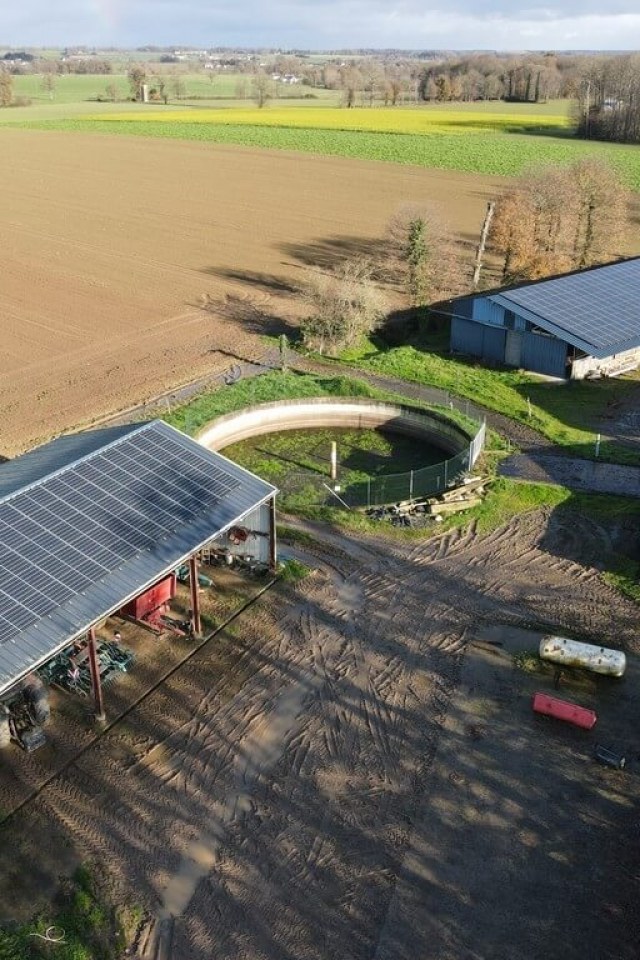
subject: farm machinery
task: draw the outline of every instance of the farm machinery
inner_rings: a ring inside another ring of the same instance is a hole
[[[43,728],[50,720],[50,708],[46,689],[42,681],[36,674],[31,674],[23,681],[18,688],[0,702],[0,747],[9,745],[13,740],[29,754],[47,743]]]

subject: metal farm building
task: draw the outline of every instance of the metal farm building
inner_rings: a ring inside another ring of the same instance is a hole
[[[40,684],[54,658],[69,655],[74,670],[80,661],[90,682],[97,716],[104,716],[100,658],[96,651],[96,630],[112,615],[136,617],[141,624],[149,611],[167,609],[166,603],[175,592],[176,570],[181,568],[190,591],[190,633],[200,634],[198,557],[203,548],[218,549],[223,563],[232,562],[238,550],[273,570],[276,559],[275,524],[275,488],[217,453],[213,453],[160,420],[66,436],[0,466],[0,710],[10,717],[6,702],[31,679]]]
[[[488,362],[562,378],[582,379],[586,377],[617,374],[640,365],[640,257],[603,266],[457,300],[452,303],[451,335],[450,346],[452,351],[477,357]]]

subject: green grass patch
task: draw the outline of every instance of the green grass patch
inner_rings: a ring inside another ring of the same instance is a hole
[[[285,488],[292,475],[309,474],[327,482],[330,474],[331,442],[337,442],[338,479],[343,488],[349,485],[366,481],[368,477],[409,472],[420,467],[440,462],[446,457],[441,449],[402,434],[375,429],[311,428],[291,431],[275,431],[266,435],[254,437],[225,448],[225,455],[280,487]]]
[[[72,104],[87,101],[94,101],[99,98],[106,98],[106,88],[111,85],[116,89],[118,99],[124,100],[130,96],[130,87],[126,74],[109,74],[65,75],[55,76],[54,88],[51,93],[43,88],[42,76],[37,74],[28,74],[14,77],[13,93],[15,97],[28,97],[35,104]]]
[[[127,946],[128,935],[142,918],[142,910],[138,907],[128,907],[123,910],[116,910],[104,901],[92,873],[85,867],[80,867],[69,882],[63,884],[55,917],[38,917],[30,924],[11,929],[3,929],[0,925],[0,960],[36,960],[45,956],[55,956],[56,960],[118,960]],[[48,929],[50,937],[62,938],[60,943],[48,943],[44,938]]]
[[[311,569],[303,563],[291,557],[280,564],[278,570],[281,579],[286,582],[296,582],[305,579],[311,573]]]
[[[605,572],[603,576],[609,585],[623,594],[637,604],[640,604],[640,561],[631,558],[620,556],[615,570]]]
[[[486,534],[508,522],[513,516],[520,515],[543,508],[554,508],[565,502],[571,496],[571,492],[564,487],[530,483],[521,483],[502,478],[496,478],[491,484],[482,503],[465,514],[465,520],[475,520],[479,533]],[[449,529],[460,525],[460,520],[450,516],[440,525],[440,529]]]
[[[623,378],[604,379],[597,381],[569,381],[565,383],[551,383],[521,371],[490,369],[474,361],[430,351],[429,340],[424,343],[380,350],[371,341],[343,355],[344,361],[375,373],[441,388],[526,424],[577,456],[594,459],[598,423],[609,407],[613,407],[638,391],[637,381]],[[640,454],[636,449],[611,442],[602,442],[598,456],[602,461],[635,464],[640,463]]]
[[[210,422],[220,416],[261,403],[326,396],[368,398],[436,410],[440,408],[407,399],[397,393],[380,390],[351,375],[340,375],[325,377],[288,371],[275,371],[249,379],[203,394],[168,413],[158,414],[170,424],[190,435],[196,434]],[[440,412],[473,434],[477,429],[477,423],[460,412],[442,408]]]
[[[373,397],[378,394],[363,381],[346,376],[324,378],[297,374],[290,371],[274,371],[274,372],[242,381],[208,393],[204,393],[163,417],[168,422],[189,435],[194,435],[215,418],[256,404],[296,398],[301,399],[320,396],[342,396]]]

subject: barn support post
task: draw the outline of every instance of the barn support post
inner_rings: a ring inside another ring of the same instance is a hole
[[[197,556],[194,554],[189,559],[189,575],[191,606],[191,620],[193,627],[193,632],[198,636],[201,632],[201,619],[199,593],[198,566]]]
[[[269,569],[271,573],[275,573],[277,568],[276,530],[276,513],[275,496],[269,500]]]
[[[95,717],[97,721],[104,722],[106,718],[104,707],[103,693],[99,668],[96,644],[95,628],[91,627],[88,633],[88,659],[94,699]]]

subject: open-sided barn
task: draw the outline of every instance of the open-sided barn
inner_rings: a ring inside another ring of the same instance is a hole
[[[200,631],[197,554],[217,539],[231,555],[237,539],[265,565],[275,566],[275,488],[217,453],[213,453],[160,420],[64,436],[0,467],[0,696],[6,694],[78,639],[85,644],[98,715],[103,711],[94,627],[173,577],[180,564],[189,566],[194,633]]]
[[[528,370],[556,377],[580,379],[591,376],[614,375],[640,365],[640,257],[539,281],[459,299],[453,303],[450,346],[452,351],[475,356],[490,362]]]

